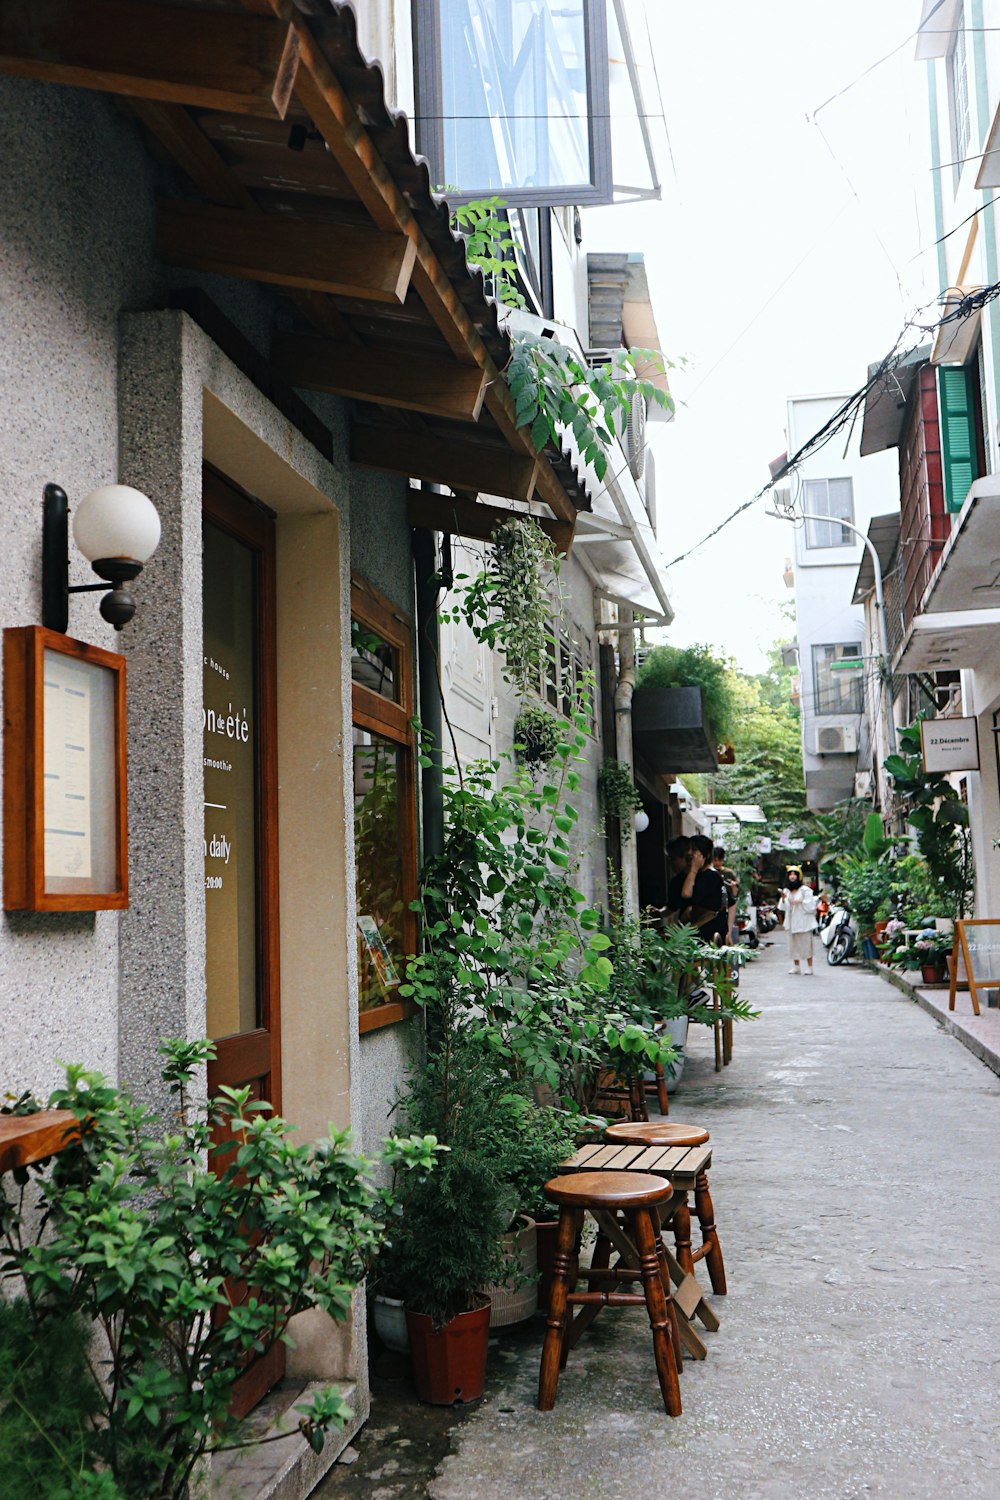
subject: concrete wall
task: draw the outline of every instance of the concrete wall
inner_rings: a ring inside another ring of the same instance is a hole
[[[853,794],[857,760],[855,755],[816,755],[815,740],[818,727],[850,725],[860,729],[860,715],[816,713],[812,651],[813,645],[864,644],[864,609],[851,603],[864,545],[859,538],[852,545],[832,548],[808,547],[806,527],[796,526],[794,536],[796,617],[802,680],[801,713],[804,769],[809,807],[820,811]],[[845,458],[843,436],[806,458],[799,468],[801,481],[849,477],[853,484],[854,524],[866,533],[871,516],[899,508],[898,462],[895,450],[861,459],[858,453],[859,434],[855,429]],[[788,403],[788,452],[793,453],[828,420],[844,398],[837,394],[791,398]],[[791,480],[799,511],[807,509],[804,488],[794,475]],[[870,687],[877,664],[867,660],[863,666]]]
[[[350,733],[349,568],[354,566],[411,612],[412,574],[403,482],[354,471],[346,460],[347,406],[331,398],[311,401],[334,434],[334,461],[329,463],[184,314],[163,310],[172,284],[200,284],[257,348],[266,351],[277,299],[257,286],[170,270],[156,262],[153,246],[155,193],[173,185],[147,153],[135,123],[103,95],[0,79],[0,324],[2,329],[0,483],[4,509],[6,578],[0,605],[0,627],[40,622],[41,495],[45,482],[59,482],[74,503],[102,482],[129,482],[150,493],[161,515],[163,541],[137,584],[138,614],[120,637],[102,623],[93,595],[71,601],[69,634],[125,653],[128,664],[129,786],[131,904],[127,912],[59,915],[4,914],[0,920],[0,1090],[47,1092],[59,1079],[58,1059],[77,1060],[127,1082],[152,1103],[159,1101],[157,1045],[163,1034],[202,1035],[205,1029],[201,590],[201,474],[205,459],[276,512],[280,899],[284,1111],[307,1138],[353,1121],[368,1145],[380,1139],[417,1022],[358,1038]],[[304,1338],[296,1368],[304,1374],[364,1374],[363,1330],[331,1337],[326,1325]],[[92,582],[87,565],[71,545],[71,582]]]

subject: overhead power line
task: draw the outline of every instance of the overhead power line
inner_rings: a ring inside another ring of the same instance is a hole
[[[924,335],[935,334],[940,328],[972,316],[1000,296],[1000,281],[960,298],[954,307],[934,322],[927,324],[917,321],[918,313],[904,325],[892,348],[861,387],[845,399],[827,421],[815,432],[788,458],[778,475],[771,478],[753,495],[734,510],[695,544],[671,560],[667,567],[673,567],[691,556],[767,495],[805,458],[825,447],[837,434],[854,422],[869,395],[880,388],[900,365],[917,352],[924,340],[904,346],[904,339],[910,330]]]

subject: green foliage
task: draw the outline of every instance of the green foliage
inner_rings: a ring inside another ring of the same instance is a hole
[[[414,1071],[403,1107],[410,1130],[433,1133],[448,1149],[434,1173],[421,1179],[403,1196],[386,1251],[380,1257],[377,1272],[382,1284],[414,1310],[430,1314],[437,1327],[473,1306],[482,1287],[507,1280],[514,1269],[505,1262],[501,1239],[520,1211],[532,1211],[543,1203],[541,1188],[575,1147],[574,1125],[562,1112],[536,1103],[528,1086],[513,1081],[482,1030],[465,1022],[448,1032],[420,1070]]]
[[[88,1373],[77,1412],[56,1441],[76,1462],[108,1473],[128,1500],[179,1500],[202,1453],[241,1440],[240,1425],[228,1414],[233,1386],[246,1360],[286,1335],[290,1318],[313,1307],[342,1320],[380,1242],[389,1196],[368,1183],[365,1162],[350,1152],[348,1133],[333,1130],[320,1146],[293,1144],[286,1124],[246,1089],[223,1088],[208,1101],[192,1098],[193,1076],[215,1052],[212,1043],[172,1041],[163,1044],[163,1076],[177,1100],[177,1115],[165,1126],[100,1075],[71,1065],[48,1107],[69,1109],[80,1123],[80,1138],[47,1164],[11,1173],[0,1182],[0,1278],[17,1283],[41,1348],[55,1325],[92,1327],[107,1352],[84,1352]],[[335,1389],[302,1408],[300,1427],[314,1447],[321,1447],[326,1427],[344,1423],[349,1411]],[[426,1173],[436,1157],[433,1140],[389,1142],[386,1159],[401,1172]],[[18,1101],[22,1113],[38,1101]]]
[[[843,856],[838,865],[840,891],[850,911],[857,917],[862,936],[869,935],[876,921],[887,917],[891,909],[893,873],[893,866],[884,859],[870,857],[863,853]]]
[[[672,412],[675,406],[669,394],[636,372],[639,365],[662,373],[668,366],[659,351],[638,348],[620,352],[616,363],[590,367],[576,351],[554,339],[519,330],[512,335],[513,355],[504,375],[514,400],[518,426],[528,427],[535,448],[540,453],[548,441],[560,449],[563,429],[571,432],[585,462],[593,466],[599,480],[606,478],[610,450],[630,416],[636,397]]]
[[[547,619],[554,607],[546,586],[546,573],[559,574],[559,558],[548,538],[534,519],[520,516],[496,528],[493,534],[485,568],[473,580],[457,579],[456,604],[440,613],[442,621],[465,621],[478,641],[503,654],[505,680],[514,686],[522,698],[538,688],[548,638]]]
[[[520,309],[526,307],[526,301],[517,284],[514,254],[516,244],[511,234],[509,221],[502,211],[505,201],[495,196],[456,207],[452,213],[452,226],[465,237],[467,260],[481,269],[488,278],[494,295],[505,306]]]
[[[547,709],[538,704],[528,703],[522,707],[515,722],[514,730],[515,752],[520,763],[530,768],[543,768],[555,758],[559,744],[565,731],[565,726]]]
[[[853,797],[838,804],[831,813],[815,814],[811,832],[823,849],[819,862],[821,868],[826,870],[835,884],[839,884],[837,872],[840,859],[845,855],[862,853],[866,821],[870,810],[869,804],[862,799]]]
[[[967,808],[957,797],[945,774],[924,771],[921,751],[920,722],[919,718],[914,724],[898,732],[899,753],[887,757],[884,765],[904,806],[906,819],[916,831],[918,847],[941,893],[958,916],[967,916],[972,909],[974,874]]]
[[[580,353],[557,340],[524,331],[511,333],[513,352],[504,376],[514,401],[518,426],[529,428],[533,444],[539,453],[549,441],[561,450],[563,430],[571,431],[585,461],[593,465],[600,481],[605,478],[611,448],[631,414],[635,397],[673,412],[674,404],[671,395],[637,372],[640,368],[662,374],[668,366],[660,351],[639,348],[621,352],[616,364],[591,368]],[[517,281],[516,248],[502,198],[493,197],[457,207],[452,214],[453,227],[465,236],[467,260],[484,271],[498,300],[507,307],[522,309],[527,305]]]
[[[642,808],[642,800],[634,783],[631,768],[615,760],[608,759],[603,762],[598,774],[598,789],[604,814],[622,820],[624,833],[629,836],[631,832],[631,814]]]
[[[800,714],[791,701],[791,682],[795,669],[782,665],[780,644],[769,652],[769,666],[765,672],[753,675],[733,672],[730,681],[736,705],[727,737],[735,748],[735,763],[721,768],[713,776],[713,797],[718,802],[758,804],[767,816],[769,827],[774,834],[787,831],[797,835],[805,832],[808,818],[803,771]]]
[[[932,873],[927,863],[920,855],[910,854],[896,860],[893,869],[893,891],[899,912],[908,927],[914,928],[929,920],[939,917],[954,919],[962,914],[959,910],[956,893],[946,888]]]
[[[738,704],[730,661],[716,655],[712,648],[702,643],[686,647],[666,645],[655,646],[643,660],[636,675],[636,689],[653,688],[698,687],[701,691],[704,713],[714,740],[718,743],[728,742],[737,722]]]
[[[49,1319],[39,1325],[26,1301],[20,1298],[8,1302],[0,1299],[0,1470],[5,1500],[36,1500],[39,1496],[60,1500],[125,1500],[109,1473],[97,1474],[91,1466],[92,1452],[91,1430],[99,1415],[100,1397],[87,1368],[89,1333],[80,1318]]]

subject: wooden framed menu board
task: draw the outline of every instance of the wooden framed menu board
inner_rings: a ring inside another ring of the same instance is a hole
[[[959,957],[964,967],[965,975],[975,1015],[981,1014],[977,991],[981,989],[1000,989],[1000,919],[956,919],[954,926],[956,946],[951,967],[951,985],[949,997],[949,1010],[954,1010],[959,978]]]
[[[4,695],[4,906],[6,910],[77,911],[124,908],[128,905],[125,706],[125,657],[38,626],[5,629],[3,647]]]

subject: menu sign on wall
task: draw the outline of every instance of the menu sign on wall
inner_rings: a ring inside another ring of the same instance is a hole
[[[249,547],[207,519],[204,530],[203,579],[203,748],[207,1014],[209,1035],[217,1038],[255,1029],[260,1024],[257,941],[257,802],[255,690],[256,640],[255,558]]]

